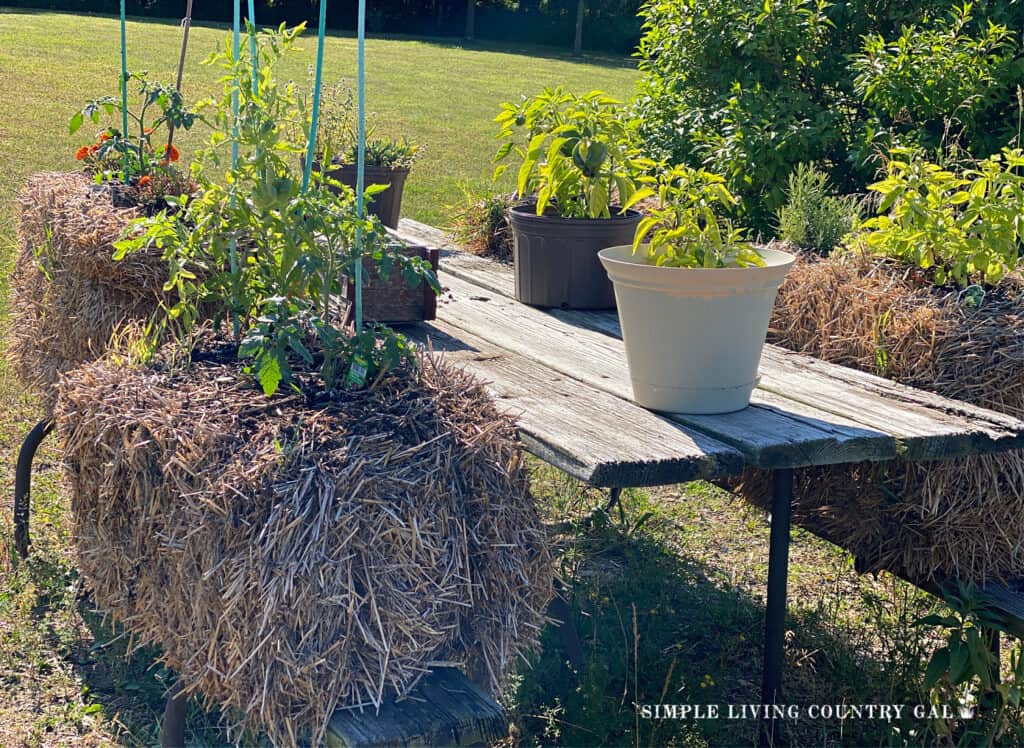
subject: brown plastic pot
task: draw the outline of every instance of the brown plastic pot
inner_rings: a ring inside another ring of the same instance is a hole
[[[390,228],[397,228],[400,216],[401,203],[405,182],[409,174],[409,167],[393,169],[375,166],[366,166],[364,172],[365,185],[390,185],[389,189],[376,195],[367,205],[368,213],[379,217],[383,224]],[[338,181],[354,190],[357,183],[357,169],[354,164],[334,165],[325,175]],[[315,160],[312,168],[320,170],[320,162]]]
[[[635,211],[605,219],[568,219],[547,215],[537,216],[534,205],[524,204],[509,209],[509,220],[514,236],[515,291],[517,300],[534,306],[576,309],[607,309],[615,307],[615,297],[611,283],[597,256],[598,251],[612,246],[631,244],[642,214]]]

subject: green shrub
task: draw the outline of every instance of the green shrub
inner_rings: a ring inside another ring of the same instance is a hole
[[[853,0],[831,3],[824,0],[648,0],[643,7],[644,33],[638,52],[642,74],[636,105],[644,148],[655,159],[699,165],[726,176],[729,188],[740,199],[743,221],[764,233],[772,233],[775,214],[785,202],[784,187],[791,171],[801,162],[828,164],[836,188],[843,193],[861,192],[874,175],[877,152],[892,146],[892,134],[921,129],[920,146],[935,148],[943,139],[946,118],[962,117],[962,144],[977,157],[987,156],[1010,142],[1017,124],[1016,82],[1024,77],[1019,38],[1012,43],[988,27],[990,21],[1016,29],[1024,25],[1024,3],[981,2],[945,21],[952,4],[945,0]],[[946,83],[917,80],[914,89],[889,81],[872,89],[865,104],[855,82],[859,73],[866,84],[871,76],[850,62],[857,55],[895,55],[901,39],[927,33],[934,40],[955,38],[952,60],[945,44],[919,45],[913,61],[900,65],[915,76],[931,70],[953,70],[957,82],[913,126],[900,128],[900,98],[906,97],[908,110]],[[962,101],[971,101],[970,117],[965,119]],[[985,62],[981,73],[970,68],[978,60]]]
[[[978,130],[979,120],[1013,90],[1014,75],[1021,69],[1014,61],[1014,39],[1005,25],[990,23],[972,32],[972,7],[968,4],[952,10],[948,16],[903,27],[895,41],[887,41],[880,33],[865,37],[863,51],[853,61],[855,90],[894,141],[935,148],[940,140],[949,137],[949,129],[963,130],[974,149],[985,155],[1010,141],[1016,133],[1016,122],[1007,120],[994,123],[996,131]]]
[[[854,196],[835,196],[832,192],[827,174],[810,164],[799,164],[794,172],[788,177],[787,202],[777,213],[778,231],[779,237],[799,248],[823,254],[829,254],[852,229],[860,217],[860,201]]]
[[[931,162],[916,151],[897,150],[888,163],[885,179],[869,187],[881,197],[877,216],[862,224],[865,231],[853,242],[876,254],[897,259],[929,272],[937,285],[952,281],[962,288],[975,283],[990,285],[1021,265],[1021,247],[1024,242],[1024,149],[1004,149],[1004,151],[967,168],[953,171]]]

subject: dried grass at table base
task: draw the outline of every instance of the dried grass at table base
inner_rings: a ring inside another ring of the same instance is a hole
[[[793,269],[778,295],[768,341],[795,350],[1024,419],[1024,284],[1019,277],[1007,279],[974,311],[958,305],[957,292],[935,291],[914,274],[887,262],[852,256],[834,256],[824,260],[802,259]],[[797,521],[851,550],[870,568],[895,570],[917,580],[939,580],[949,577],[978,581],[1024,576],[1024,453],[1018,451],[933,462],[888,462],[796,470],[794,515]],[[767,509],[770,505],[769,483],[765,471],[749,471],[739,489],[746,499]]]
[[[128,222],[140,215],[138,209],[117,209],[112,206],[110,196],[83,174],[51,173],[32,175],[18,195],[18,252],[11,281],[11,314],[8,355],[14,370],[23,382],[37,390],[47,411],[52,409],[59,375],[81,362],[90,360],[104,353],[112,334],[123,324],[148,318],[163,298],[162,286],[167,276],[166,266],[157,252],[141,252],[116,263],[112,258],[115,242]]]
[[[512,419],[499,414],[482,386],[459,370],[424,357],[421,376],[408,372],[387,378],[376,391],[342,395],[339,400],[310,405],[301,394],[267,399],[242,383],[237,362],[195,363],[188,374],[121,368],[99,360],[66,374],[56,412],[71,487],[78,563],[95,601],[129,627],[140,643],[156,642],[187,688],[239,711],[239,724],[265,730],[276,744],[296,745],[308,729],[317,743],[337,705],[378,704],[387,690],[409,691],[435,662],[464,662],[495,684],[515,656],[537,640],[551,592],[553,559],[531,497]]]

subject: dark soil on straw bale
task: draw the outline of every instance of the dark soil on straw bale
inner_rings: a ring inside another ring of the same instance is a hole
[[[957,289],[935,289],[919,273],[886,261],[853,256],[834,256],[825,259],[801,258],[779,292],[768,340],[784,347],[1024,419],[1024,281],[1012,276],[987,293],[975,309]],[[871,568],[895,570],[922,581],[952,576],[974,581],[1024,576],[1024,453],[1020,451],[942,461],[909,463],[899,461],[797,470],[795,515],[800,522],[849,549]],[[748,474],[739,491],[748,499],[766,509],[771,503],[763,476]]]
[[[60,374],[79,363],[93,359],[105,351],[113,333],[126,323],[149,318],[164,297],[162,290],[168,271],[158,252],[138,253],[120,262],[113,261],[114,245],[127,223],[140,215],[139,209],[114,209],[109,194],[83,174],[51,173],[32,176],[18,195],[18,251],[12,276],[11,315],[8,354],[14,369],[22,381],[38,391],[48,412],[56,396],[55,387]]]
[[[96,603],[128,626],[141,643],[156,643],[187,688],[237,711],[238,725],[266,731],[276,745],[319,740],[336,705],[378,704],[388,690],[409,691],[433,663],[460,662],[495,686],[512,659],[536,642],[551,592],[553,565],[545,533],[532,500],[513,420],[498,413],[484,389],[468,375],[430,357],[385,378],[374,390],[324,395],[291,392],[268,399],[250,386],[230,348],[197,356],[188,370],[159,365],[144,369],[114,366],[105,359],[83,365],[64,376],[55,413],[71,486],[78,564]]]

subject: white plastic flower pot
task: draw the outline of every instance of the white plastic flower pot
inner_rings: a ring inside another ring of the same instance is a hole
[[[597,254],[613,282],[635,402],[647,408],[663,412],[689,414],[721,414],[746,408],[757,381],[757,372],[776,294],[795,258],[791,253],[762,248],[765,267],[705,269],[658,267],[645,261],[646,249],[642,246],[635,256],[630,245],[606,248]]]

